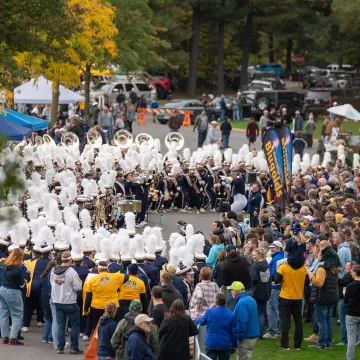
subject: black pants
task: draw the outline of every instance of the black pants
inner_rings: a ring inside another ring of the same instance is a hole
[[[125,314],[129,312],[129,308],[130,306],[131,300],[120,300],[119,302],[119,306],[116,313],[115,320],[118,322],[124,318]]]
[[[44,322],[42,309],[40,305],[40,300],[39,293],[35,291],[31,291],[30,297],[26,298],[25,303],[24,309],[23,326],[25,327],[29,327],[31,322],[32,317],[34,310],[36,310],[37,322],[45,323]]]
[[[289,348],[289,332],[291,321],[291,315],[293,316],[295,325],[294,342],[294,348],[300,348],[302,343],[303,336],[302,313],[302,300],[290,300],[279,298],[280,327],[282,332],[281,337],[281,346],[285,348]]]
[[[90,315],[92,326],[92,330],[94,331],[99,321],[99,320],[104,313],[104,309],[98,309],[91,307],[90,310]]]
[[[313,135],[306,134],[306,137],[307,147],[311,148],[313,144]]]

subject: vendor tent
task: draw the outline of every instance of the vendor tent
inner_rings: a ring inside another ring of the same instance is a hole
[[[8,120],[2,115],[0,115],[0,139],[2,140],[6,140],[21,141],[23,140],[25,136],[27,136],[31,135],[31,129],[22,126],[12,122]]]
[[[338,115],[350,120],[360,121],[360,114],[353,106],[349,104],[344,104],[346,105],[342,105],[329,108],[327,111],[333,114]]]
[[[22,104],[52,104],[52,81],[47,80],[43,77],[39,77],[37,80],[33,79],[26,83],[14,89],[14,99],[15,103]],[[85,101],[85,99],[83,96],[79,95],[72,91],[65,88],[64,86],[60,85],[59,87],[60,89],[59,104],[67,104]]]
[[[7,120],[32,130],[34,131],[47,129],[48,127],[48,122],[45,120],[41,119],[21,113],[8,109],[5,108],[3,114],[2,114]]]

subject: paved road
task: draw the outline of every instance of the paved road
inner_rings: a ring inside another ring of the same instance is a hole
[[[161,150],[164,155],[168,151],[164,143],[165,137],[169,133],[169,129],[167,125],[162,125],[158,123],[153,123],[151,115],[147,117],[147,124],[146,126],[134,124],[133,129],[133,135],[135,136],[140,133],[144,132],[149,134],[155,138],[159,138],[161,142]],[[231,134],[230,139],[230,145],[236,153],[244,144],[248,143],[244,130],[234,129]],[[184,136],[185,142],[185,147],[189,147],[191,151],[197,150],[197,130],[194,134],[192,128],[185,127],[180,129],[180,133]],[[305,151],[312,155],[316,153],[316,148],[317,144],[316,141],[312,149],[305,149]],[[260,150],[261,146],[260,138],[258,138],[256,144],[257,150]],[[218,126],[217,131],[218,137],[220,137],[220,131]],[[182,151],[181,149],[180,155]]]

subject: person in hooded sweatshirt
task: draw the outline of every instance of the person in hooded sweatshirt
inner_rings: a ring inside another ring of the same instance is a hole
[[[253,292],[252,297],[256,300],[258,312],[259,325],[260,331],[260,339],[262,339],[264,334],[264,317],[266,305],[270,297],[271,293],[271,278],[269,265],[266,259],[266,255],[263,250],[259,249],[255,249],[252,253],[254,263],[251,269],[251,274],[253,287]]]
[[[306,139],[307,145],[310,149],[312,147],[313,141],[313,136],[316,129],[316,124],[312,113],[310,113],[309,118],[305,125],[306,135]]]
[[[20,330],[23,317],[24,303],[23,304],[22,289],[25,284],[25,275],[23,269],[23,258],[24,254],[22,250],[17,248],[13,250],[5,262],[2,274],[2,285],[0,289],[0,309],[1,307],[0,317],[1,335],[3,338],[3,343],[11,345],[25,345],[17,339],[18,334]],[[12,324],[9,339],[9,319],[11,315]]]
[[[82,289],[82,282],[75,270],[71,267],[72,261],[70,251],[66,251],[61,254],[61,265],[56,265],[50,276],[51,292],[51,298],[56,308],[56,316],[58,324],[58,341],[57,354],[64,354],[65,342],[65,332],[68,317],[71,328],[71,335],[70,354],[81,354],[84,352],[78,348],[78,343],[79,333],[80,311],[77,303],[77,292]]]
[[[183,298],[179,291],[175,289],[174,285],[173,284],[173,277],[168,273],[164,273],[161,277],[161,285],[163,290],[162,297],[163,302],[167,308],[169,310],[173,302],[177,299],[179,299],[183,301]],[[152,301],[151,299],[150,306],[150,310],[152,310],[154,306]]]
[[[115,331],[117,324],[114,318],[117,310],[117,306],[114,303],[110,302],[106,304],[104,314],[100,320],[98,331],[98,347],[97,354],[98,360],[107,360],[108,358],[115,359],[115,352],[111,344],[111,338]]]
[[[119,322],[113,335],[111,339],[111,344],[113,348],[116,352],[116,360],[127,360],[127,338],[131,329],[135,324],[135,318],[142,313],[143,309],[141,302],[135,300],[130,303],[129,312],[125,314],[125,317]],[[146,340],[150,347],[153,353],[156,353],[158,342],[157,334],[156,330],[154,326],[152,326],[151,331],[146,334]]]
[[[135,319],[135,325],[131,329],[127,337],[127,350],[126,352],[127,356],[127,360],[154,360],[154,355],[149,345],[146,340],[146,336],[151,330],[152,325],[151,323],[153,319],[148,316],[144,314],[139,314]]]

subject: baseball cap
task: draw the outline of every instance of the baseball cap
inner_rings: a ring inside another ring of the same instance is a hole
[[[239,291],[246,289],[245,288],[242,282],[236,281],[234,281],[231,285],[227,287],[228,290],[232,290]]]
[[[306,242],[308,242],[310,238],[311,238],[315,235],[312,233],[313,232],[307,231],[304,233],[304,237],[308,239]]]
[[[135,321],[135,325],[138,325],[144,322],[152,322],[153,320],[153,318],[151,318],[147,315],[145,314],[141,314],[137,316],[136,315]]]
[[[226,252],[231,252],[232,250],[236,250],[236,247],[233,245],[228,245],[226,248]]]
[[[313,222],[314,223],[322,223],[323,222],[322,218],[318,217],[314,219]]]
[[[282,217],[280,221],[280,223],[284,223],[288,225],[292,224],[291,223],[291,219],[287,217]]]
[[[132,301],[131,302],[129,308],[134,310],[138,312],[141,312],[142,310],[142,303],[140,301],[134,300]]]
[[[314,237],[312,237],[307,241],[305,242],[308,242],[314,245],[316,244],[316,237],[312,236]]]
[[[308,215],[304,216],[304,219],[306,219],[312,222],[314,219],[312,216]]]
[[[269,248],[280,247],[278,248],[283,248],[283,245],[281,241],[274,241],[273,243],[269,245]]]

